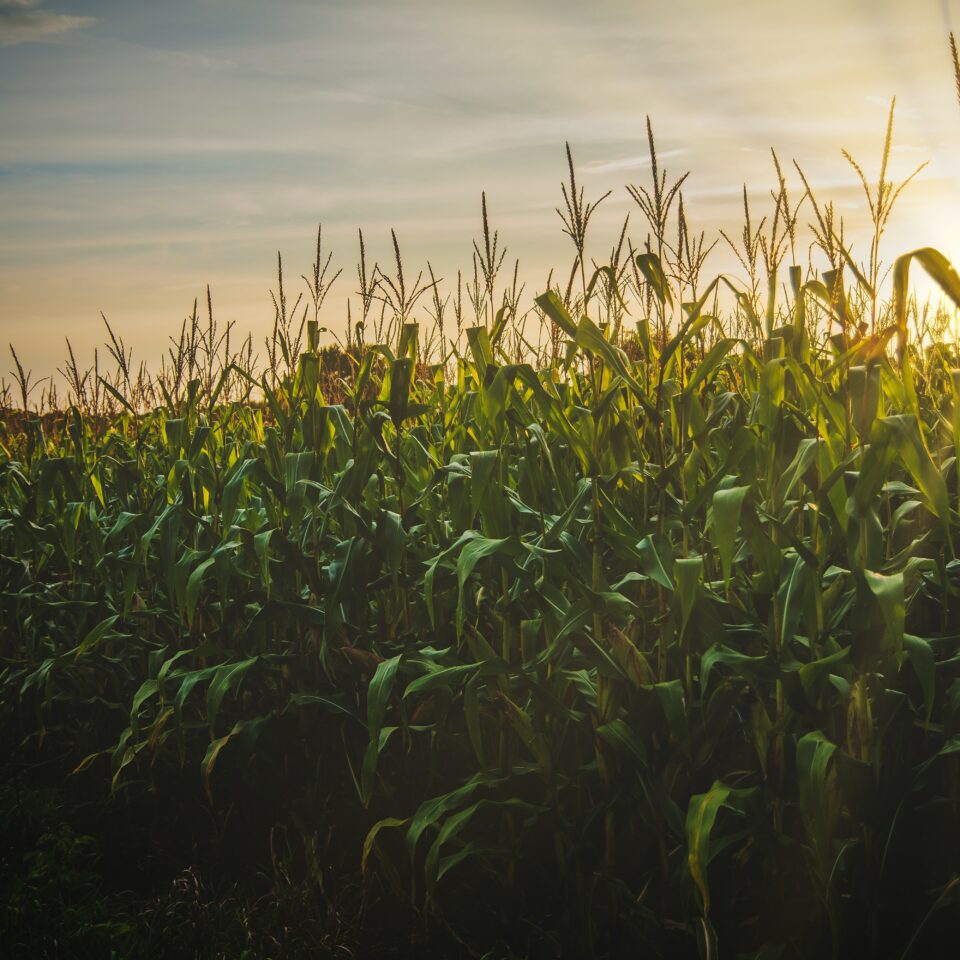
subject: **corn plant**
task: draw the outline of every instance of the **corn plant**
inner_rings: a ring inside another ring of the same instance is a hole
[[[67,363],[72,404],[54,416],[28,410],[32,381],[15,356],[22,407],[6,416],[0,446],[0,704],[8,749],[26,758],[54,757],[65,773],[103,786],[97,802],[127,812],[151,796],[175,803],[178,831],[202,845],[285,831],[322,889],[353,874],[377,903],[406,904],[420,919],[479,949],[524,955],[619,956],[629,949],[667,956],[922,956],[957,934],[960,875],[960,513],[960,359],[944,307],[919,339],[909,271],[917,264],[960,306],[960,278],[943,255],[927,247],[896,259],[889,296],[881,298],[873,246],[865,279],[808,186],[817,244],[835,257],[826,276],[792,263],[783,293],[778,274],[798,228],[778,161],[773,220],[754,221],[745,200],[742,279],[700,277],[708,246],[681,231],[675,248],[665,230],[674,201],[685,224],[680,188],[653,164],[653,189],[630,189],[654,233],[634,246],[625,223],[609,262],[586,271],[588,218],[568,147],[565,228],[577,250],[569,285],[536,296],[541,339],[508,334],[521,295],[516,278],[495,311],[496,277],[504,256],[487,220],[473,259],[476,325],[443,342],[447,303],[462,327],[461,281],[446,300],[431,269],[410,285],[394,233],[395,274],[359,264],[361,315],[342,367],[320,348],[320,307],[330,284],[318,237],[306,311],[288,301],[280,265],[266,369],[229,347],[229,329],[188,319],[150,395],[122,340],[109,331],[116,375]],[[439,334],[426,341],[414,316],[428,297]],[[891,199],[881,174],[878,231]]]

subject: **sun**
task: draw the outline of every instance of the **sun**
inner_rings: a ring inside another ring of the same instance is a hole
[[[958,273],[960,273],[960,180],[925,184],[924,189],[913,196],[906,196],[886,239],[886,245],[891,264],[896,257],[919,248],[932,247],[944,255]],[[943,294],[938,285],[930,278],[919,264],[913,264],[910,273],[910,289],[921,302],[928,298],[938,299]]]

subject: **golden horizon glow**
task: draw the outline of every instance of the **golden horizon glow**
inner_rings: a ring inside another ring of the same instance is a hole
[[[833,200],[858,258],[865,254],[867,213],[855,174],[839,153],[846,147],[875,179],[890,98],[898,97],[890,175],[897,180],[930,160],[898,204],[883,244],[884,261],[918,246],[933,246],[960,262],[960,115],[947,46],[947,31],[960,21],[960,0],[810,2],[803,7],[752,0],[721,6],[701,0],[602,0],[588,8],[576,3],[386,0],[256,3],[252,1],[132,5],[114,0],[35,0],[25,21],[22,5],[0,0],[0,289],[0,334],[40,376],[60,365],[67,335],[83,360],[103,338],[100,310],[151,366],[209,282],[219,318],[262,341],[272,321],[276,252],[282,250],[288,283],[294,288],[311,261],[317,223],[344,274],[327,302],[323,323],[340,330],[355,288],[356,230],[363,227],[371,260],[390,260],[390,228],[396,228],[409,272],[432,264],[446,283],[470,266],[471,240],[480,234],[480,192],[484,190],[509,261],[519,257],[530,302],[552,266],[562,272],[573,257],[554,210],[565,173],[564,142],[569,141],[587,199],[614,190],[591,224],[588,253],[605,258],[628,211],[639,243],[639,213],[623,187],[649,178],[644,119],[653,120],[661,162],[674,175],[690,170],[684,200],[692,226],[711,237],[739,230],[744,181],[757,218],[768,212],[774,177],[769,148],[777,150],[795,199],[803,190],[791,161],[799,162],[822,200]],[[721,242],[705,268],[710,275],[736,266]],[[917,292],[927,282],[915,271]]]

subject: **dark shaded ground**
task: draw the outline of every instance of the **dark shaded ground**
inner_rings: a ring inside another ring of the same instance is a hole
[[[240,842],[241,831],[227,831],[219,838],[213,823],[206,848],[189,840],[178,844],[172,831],[177,813],[158,809],[164,798],[140,798],[132,804],[119,797],[105,805],[85,793],[79,777],[63,780],[55,762],[17,769],[7,761],[0,770],[0,958],[249,958],[457,956],[457,945],[440,931],[428,936],[411,914],[386,916],[374,890],[362,891],[358,874],[333,876],[328,864],[309,863],[290,838],[272,829],[270,848],[262,860]]]

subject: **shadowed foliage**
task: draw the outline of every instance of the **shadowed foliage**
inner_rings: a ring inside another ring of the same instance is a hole
[[[328,285],[319,235],[306,312],[288,302],[281,269],[265,369],[209,318],[189,317],[159,374],[149,374],[110,330],[111,373],[66,364],[72,394],[63,412],[30,412],[30,378],[17,361],[21,404],[4,415],[0,450],[0,686],[5,789],[3,941],[26,955],[85,956],[108,945],[132,955],[225,956],[389,955],[388,948],[454,956],[931,957],[960,932],[960,583],[957,452],[960,447],[960,360],[947,306],[927,313],[909,297],[910,264],[919,265],[959,304],[960,280],[941,253],[922,248],[895,261],[889,297],[878,292],[880,213],[867,270],[855,265],[827,208],[808,195],[828,272],[793,263],[796,218],[779,165],[775,217],[743,230],[745,281],[701,280],[704,242],[664,237],[671,203],[684,224],[682,196],[653,163],[653,189],[632,191],[657,235],[635,249],[624,230],[607,263],[585,265],[588,213],[568,149],[565,225],[577,252],[566,290],[550,284],[524,322],[517,286],[496,289],[500,256],[483,201],[484,240],[475,247],[474,326],[464,322],[461,288],[443,300],[432,270],[409,285],[395,236],[396,274],[359,266],[364,313],[339,348],[320,348],[319,310]],[[411,321],[418,300],[432,295],[432,333]]]

